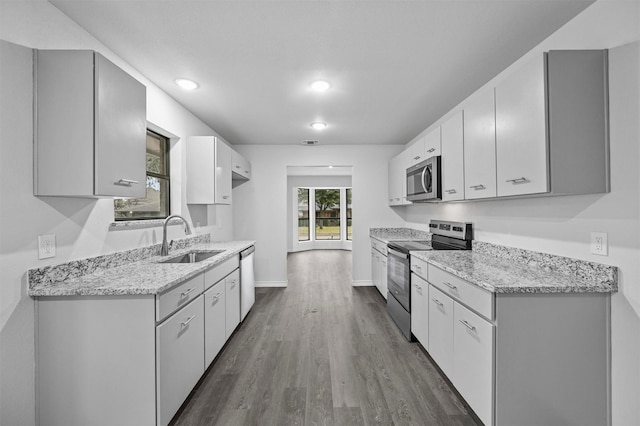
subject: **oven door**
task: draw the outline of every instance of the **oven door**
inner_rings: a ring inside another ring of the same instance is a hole
[[[390,248],[388,250],[387,267],[388,291],[402,306],[407,312],[410,312],[410,274],[409,255]]]

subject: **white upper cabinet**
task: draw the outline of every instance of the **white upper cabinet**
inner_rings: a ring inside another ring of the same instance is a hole
[[[98,53],[86,50],[37,50],[35,57],[35,78],[36,92],[34,130],[34,194],[40,196],[98,197],[146,197],[146,87]]]
[[[236,151],[232,150],[232,180],[247,180],[251,179],[251,163]]]
[[[425,145],[425,138],[422,134],[421,136],[417,138],[413,144],[408,147],[409,152],[409,156],[407,164],[407,168],[418,163],[425,160],[427,157],[425,153],[426,150]]]
[[[213,136],[197,136],[188,138],[186,142],[187,160],[186,172],[187,204],[232,204],[232,174],[231,170],[233,150],[220,139]]]
[[[439,126],[427,134],[424,138],[424,145],[425,159],[429,158],[434,156],[441,155],[441,130]]]
[[[544,58],[541,54],[532,61],[516,71],[495,88],[496,116],[497,196],[504,196],[543,193],[548,191],[547,145],[544,71]]]
[[[411,154],[409,149],[406,149],[389,161],[388,177],[389,205],[392,206],[411,204],[406,198],[406,170],[409,166],[410,156]]]
[[[602,50],[577,50],[573,51],[551,51],[534,59],[515,71],[496,87],[496,144],[498,196],[550,193],[554,195],[608,192],[609,188],[608,133],[607,126],[607,52]]]
[[[464,167],[465,199],[473,199],[496,197],[496,168],[495,135],[495,114],[494,89],[474,93],[465,104],[464,109]]]
[[[442,197],[443,201],[463,200],[465,195],[464,182],[464,150],[463,146],[464,140],[463,135],[464,131],[463,126],[463,112],[459,111],[441,125],[442,153]]]

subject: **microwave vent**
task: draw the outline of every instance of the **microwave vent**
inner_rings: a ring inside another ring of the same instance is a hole
[[[317,140],[303,140],[301,143],[304,145],[311,146],[316,145],[320,142]]]

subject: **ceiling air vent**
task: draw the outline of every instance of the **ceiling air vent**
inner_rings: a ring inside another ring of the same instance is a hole
[[[311,146],[316,145],[320,142],[317,140],[303,140],[301,143],[304,145]]]

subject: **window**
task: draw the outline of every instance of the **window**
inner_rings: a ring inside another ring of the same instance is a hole
[[[352,220],[351,209],[351,188],[297,188],[297,242],[318,241],[343,241],[352,239],[351,224]],[[311,224],[316,225],[311,228]]]
[[[315,237],[316,240],[340,240],[341,236],[340,229],[340,189],[316,189],[315,194],[315,204],[316,208],[315,215],[316,220]]]
[[[298,188],[298,241],[309,241],[310,237],[309,216],[309,188]]]
[[[347,231],[347,240],[352,240],[352,188],[346,188],[346,211]]]
[[[163,219],[170,215],[170,206],[169,145],[169,139],[147,129],[146,146],[146,198],[114,199],[114,216],[116,221],[128,220]]]

